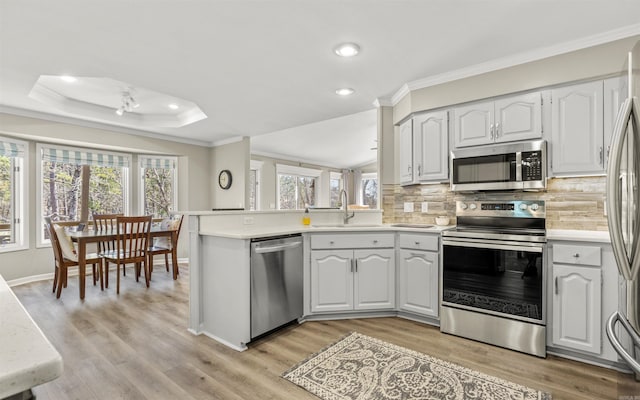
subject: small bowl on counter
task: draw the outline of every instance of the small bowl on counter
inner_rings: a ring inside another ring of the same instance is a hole
[[[444,226],[449,225],[450,219],[449,217],[445,216],[437,216],[435,219],[436,224],[440,226]]]

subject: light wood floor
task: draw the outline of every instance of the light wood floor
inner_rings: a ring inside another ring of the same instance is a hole
[[[640,386],[629,375],[552,356],[542,359],[440,333],[437,328],[398,318],[385,318],[312,322],[288,327],[251,345],[248,351],[238,353],[204,336],[194,336],[186,331],[188,315],[188,268],[182,265],[180,278],[174,282],[162,266],[156,266],[150,289],[145,289],[143,281],[135,283],[132,271],[123,279],[120,296],[115,295],[115,283],[105,292],[91,285],[89,276],[85,302],[78,299],[77,277],[71,277],[59,300],[51,293],[51,280],[14,287],[14,291],[33,318],[64,358],[64,372],[61,378],[35,388],[34,392],[39,399],[218,399],[244,400],[267,399],[318,399],[312,395],[280,377],[281,373],[307,357],[352,331],[371,336],[530,387],[551,392],[554,400],[569,399],[601,399],[640,400]]]

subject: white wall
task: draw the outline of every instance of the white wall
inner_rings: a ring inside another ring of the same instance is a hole
[[[249,150],[250,146],[250,142],[249,138],[243,138],[242,140],[235,142],[214,147],[210,149],[211,159],[211,175],[206,178],[211,182],[212,194],[212,204],[210,208],[244,208],[249,206],[247,185],[249,181],[250,161]],[[220,187],[218,183],[218,176],[222,170],[227,170],[231,171],[232,177],[232,184],[230,188],[225,190]]]
[[[151,154],[161,154],[178,156],[178,211],[210,209],[210,179],[202,179],[210,175],[209,148],[105,130],[0,113],[0,134],[29,141],[28,192],[29,201],[28,210],[28,226],[29,250],[0,253],[0,273],[6,280],[10,280],[53,272],[53,254],[50,247],[36,248],[37,214],[41,208],[36,202],[36,189],[39,182],[36,182],[36,143],[48,143],[109,150],[132,153]],[[185,220],[180,238],[179,257],[187,257],[188,225]],[[131,197],[133,207],[137,197]]]

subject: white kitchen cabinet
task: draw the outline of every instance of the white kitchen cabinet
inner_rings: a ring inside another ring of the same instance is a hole
[[[603,118],[604,136],[603,145],[605,149],[604,154],[604,170],[606,171],[609,157],[609,153],[614,126],[617,119],[618,113],[622,105],[628,94],[628,80],[626,76],[622,77],[615,77],[604,80],[603,95],[603,105],[604,109]]]
[[[368,234],[313,235],[311,239],[311,297],[311,313],[317,313],[362,310],[387,310],[395,308],[395,254],[393,248],[393,234]],[[349,245],[353,249],[346,249]]]
[[[395,272],[394,253],[393,249],[381,249],[377,250],[355,250],[354,253],[354,310],[370,310],[393,309],[395,305]]]
[[[342,311],[353,310],[353,279],[352,265],[353,251],[349,250],[319,250],[311,252],[311,296],[312,312]]]
[[[577,174],[584,175],[604,173],[604,158],[605,154],[603,128],[603,81],[596,81],[587,83],[558,88],[551,91],[551,97],[552,139],[551,143],[552,153],[552,174]]]
[[[399,310],[435,318],[439,317],[439,251],[439,235],[428,235],[406,234],[402,233],[399,237],[400,248],[398,265],[399,273]]]
[[[540,92],[502,98],[494,101],[482,102],[460,107],[454,108],[454,148],[464,147],[488,144],[540,138],[542,137],[542,100]]]
[[[449,150],[448,119],[446,111],[436,112],[418,115],[413,118],[413,133],[414,163],[415,179],[419,182],[440,182],[448,179],[449,168],[448,157]]]
[[[566,265],[554,263],[553,268],[554,293],[553,302],[553,344],[600,355],[601,349],[601,328],[602,324],[601,317],[602,313],[601,306],[601,272],[600,268]]]
[[[413,182],[413,130],[412,132],[413,121],[410,119],[401,124],[399,128],[399,179],[401,184],[409,184]]]

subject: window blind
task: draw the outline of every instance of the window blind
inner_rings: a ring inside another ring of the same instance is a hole
[[[141,168],[146,168],[169,169],[176,169],[176,162],[175,158],[163,157],[146,157],[140,157]]]
[[[25,145],[17,143],[0,137],[0,156],[11,157],[25,157]]]
[[[130,157],[126,155],[122,155],[110,153],[101,153],[77,150],[73,150],[56,148],[46,148],[42,147],[42,160],[45,161],[83,165],[92,165],[106,167],[130,167]]]

